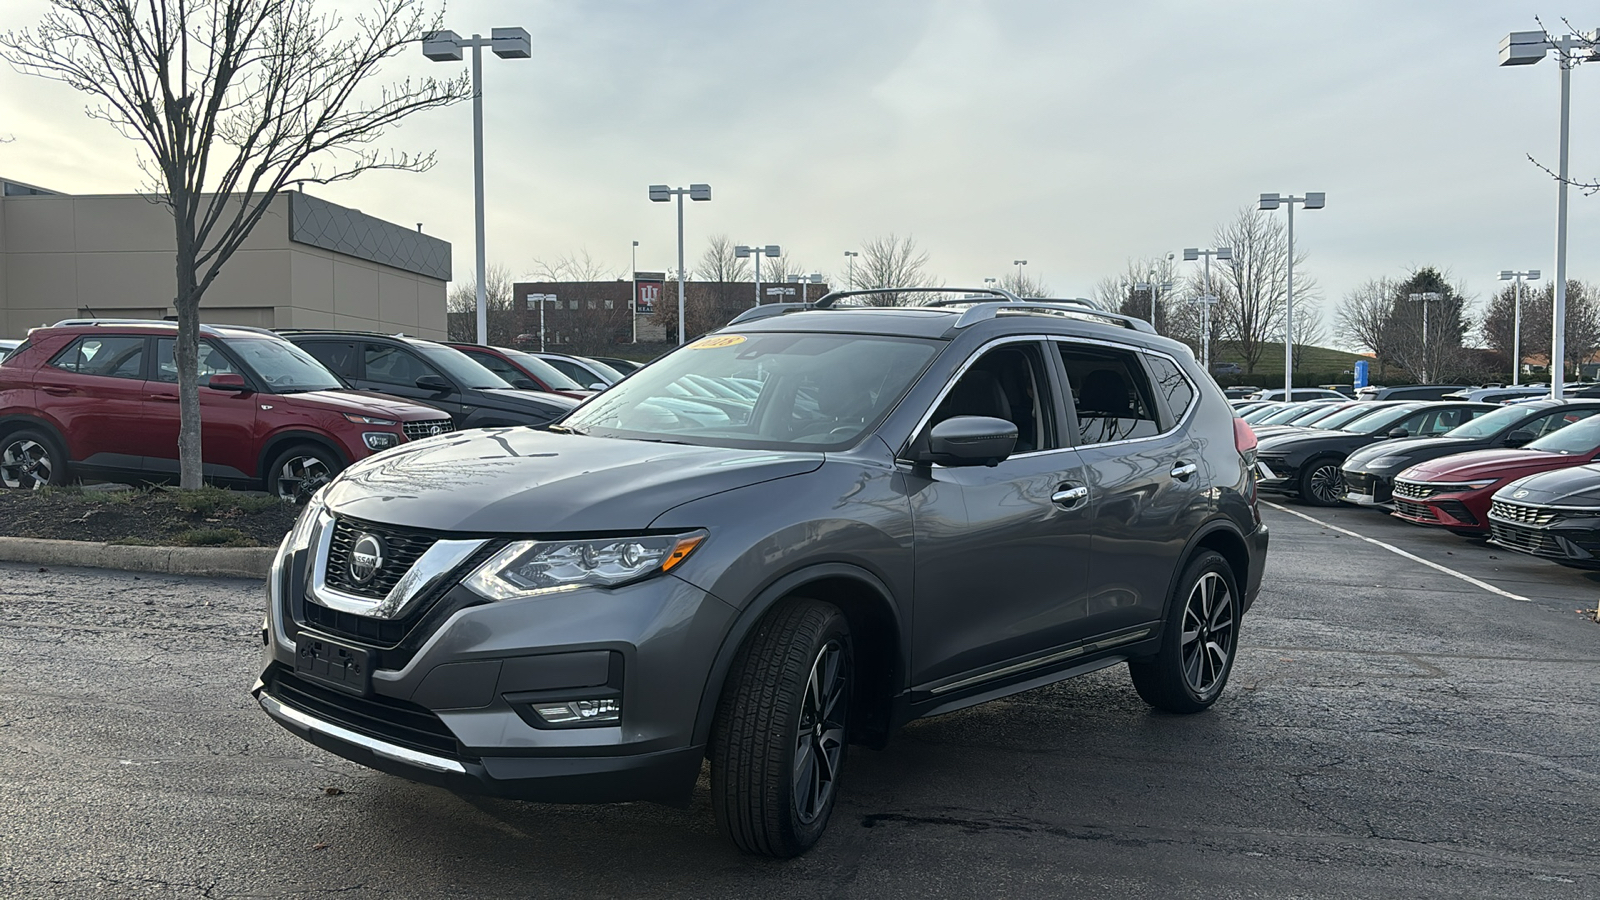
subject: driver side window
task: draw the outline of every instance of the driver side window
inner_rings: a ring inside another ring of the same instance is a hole
[[[1006,344],[986,352],[965,371],[943,399],[930,420],[930,426],[956,416],[983,416],[1004,419],[1017,425],[1018,437],[1013,453],[1018,454],[1055,448],[1054,405],[1039,346],[1032,342]]]
[[[240,374],[230,361],[209,342],[203,340],[198,348],[197,383],[204,385],[208,383],[211,376],[218,374]],[[177,383],[177,369],[174,357],[174,340],[170,338],[162,338],[157,341],[158,382],[173,384]]]
[[[403,349],[386,345],[366,344],[364,358],[366,379],[378,383],[415,388],[417,380],[426,375],[440,375],[433,368]]]

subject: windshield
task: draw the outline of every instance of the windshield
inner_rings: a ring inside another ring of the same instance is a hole
[[[1343,431],[1366,435],[1389,431],[1399,421],[1419,408],[1419,404],[1406,404],[1402,405],[1386,405],[1352,421],[1342,428]]]
[[[1489,438],[1502,430],[1536,414],[1526,408],[1512,407],[1505,407],[1486,414],[1446,432],[1443,436],[1454,438]]]
[[[573,357],[579,360],[602,376],[610,384],[614,384],[624,378],[624,374],[613,367],[594,359],[585,357]]]
[[[503,353],[553,391],[582,390],[582,386],[543,360],[524,352],[510,349],[501,349]]]
[[[269,339],[229,339],[226,345],[252,370],[277,393],[339,389],[344,386],[337,377],[320,362],[302,349],[286,341]]]
[[[1336,412],[1318,420],[1309,427],[1327,430],[1336,430],[1353,421],[1371,413],[1372,409],[1368,404],[1358,403],[1346,408],[1341,408]]]
[[[1537,450],[1562,454],[1588,454],[1600,446],[1600,416],[1591,416],[1582,420],[1564,427],[1525,445],[1525,449]]]
[[[1303,405],[1298,404],[1279,409],[1261,419],[1258,424],[1265,425],[1275,425],[1286,424],[1307,415],[1315,409]]]
[[[1262,420],[1283,410],[1283,404],[1274,403],[1251,411],[1241,416],[1244,421],[1251,424],[1263,424]]]
[[[560,425],[577,432],[601,436],[759,449],[825,450],[847,448],[885,416],[932,359],[942,343],[928,340],[840,334],[714,334],[681,348],[595,398],[566,417]]]
[[[511,388],[509,383],[460,351],[450,347],[423,342],[414,342],[410,345],[421,353],[427,361],[441,370],[452,380],[464,388],[475,389]]]

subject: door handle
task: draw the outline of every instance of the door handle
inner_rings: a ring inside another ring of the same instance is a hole
[[[1082,486],[1073,486],[1063,485],[1051,495],[1051,501],[1065,509],[1074,509],[1080,506],[1089,496],[1089,488]]]
[[[39,389],[44,392],[56,396],[64,396],[72,393],[72,389],[67,387],[59,386],[41,386]]]
[[[1174,478],[1181,481],[1185,481],[1198,472],[1198,468],[1196,464],[1190,463],[1180,463],[1171,470],[1170,475]]]
[[[179,398],[175,395],[157,394],[147,395],[147,399],[156,401],[171,402],[178,402]]]

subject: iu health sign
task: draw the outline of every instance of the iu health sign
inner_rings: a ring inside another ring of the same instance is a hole
[[[635,314],[640,315],[653,315],[656,311],[656,303],[660,300],[665,280],[665,273],[659,272],[635,272]]]

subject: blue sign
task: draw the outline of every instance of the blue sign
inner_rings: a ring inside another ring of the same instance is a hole
[[[1357,360],[1354,365],[1354,386],[1358,388],[1367,386],[1369,383],[1369,373],[1368,375],[1369,363],[1365,360]]]

